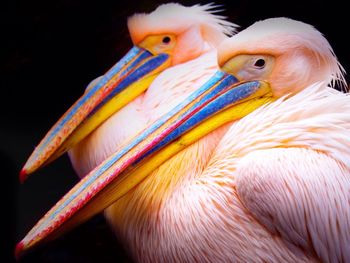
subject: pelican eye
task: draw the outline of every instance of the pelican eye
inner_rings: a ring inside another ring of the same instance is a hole
[[[261,69],[265,67],[266,63],[264,59],[260,58],[256,60],[254,64],[255,67]]]
[[[169,33],[165,33],[167,34],[162,34],[150,35],[148,36],[138,44],[138,46],[145,49],[149,51],[153,54],[158,54],[165,53],[171,55],[172,55],[173,52],[176,46],[176,35]]]
[[[162,40],[163,43],[166,44],[170,43],[171,39],[169,36],[165,36]]]

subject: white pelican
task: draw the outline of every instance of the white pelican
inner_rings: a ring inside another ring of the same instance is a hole
[[[157,87],[162,100],[155,96],[155,100],[163,103],[161,107],[152,109],[152,124],[137,134],[123,125],[115,129],[102,126],[72,150],[71,157],[78,173],[83,174],[88,166],[92,170],[59,202],[47,213],[19,244],[17,251],[21,253],[44,240],[58,235],[107,207],[105,214],[117,235],[137,262],[350,262],[350,96],[330,88],[336,81],[344,82],[343,71],[326,39],[311,25],[285,18],[275,18],[258,22],[221,44],[218,49],[219,71],[207,82],[193,93],[181,89],[182,80],[172,71],[172,81],[179,81],[177,88],[163,94],[164,84],[155,80],[146,93]],[[113,138],[134,138],[116,149],[108,149],[103,141]],[[137,114],[150,113],[146,107],[138,111],[119,111],[120,119],[133,120]],[[184,101],[173,110],[169,97],[177,97],[178,88]],[[94,144],[96,162],[92,159],[83,144]],[[90,162],[95,163],[102,164],[92,169]],[[127,105],[137,104],[137,100]]]
[[[20,174],[20,179],[22,183],[29,175],[42,166],[54,160],[87,136],[109,117],[118,118],[112,115],[128,103],[136,98],[132,105],[136,105],[142,101],[149,101],[148,97],[159,97],[152,87],[147,93],[143,93],[164,69],[171,67],[171,71],[159,76],[158,83],[163,81],[169,91],[164,89],[163,93],[171,91],[179,82],[172,83],[168,76],[176,72],[182,79],[182,85],[192,90],[204,83],[217,68],[216,53],[216,48],[228,35],[232,35],[235,31],[236,25],[226,21],[224,17],[217,14],[216,6],[211,4],[186,7],[179,4],[170,3],[162,5],[149,14],[136,14],[128,19],[128,27],[134,47],[104,75],[93,81],[88,87],[83,95],[57,122],[46,135],[26,162]],[[135,115],[135,119],[129,120],[127,124],[130,129],[138,129],[144,125],[148,115],[142,116]],[[110,149],[115,149],[115,140],[108,141]],[[85,172],[94,167],[97,163],[85,168]],[[172,105],[176,105],[176,100],[166,102]],[[187,70],[194,71],[189,78]],[[130,111],[140,110],[131,106]],[[126,125],[122,121],[116,125]],[[155,104],[148,107],[156,107],[159,105]],[[109,120],[109,124],[113,125],[113,121]],[[178,90],[179,97],[182,91]],[[192,60],[196,61],[185,64]],[[165,102],[161,101],[157,104]]]

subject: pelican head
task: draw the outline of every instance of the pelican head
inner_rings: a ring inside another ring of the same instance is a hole
[[[260,79],[268,81],[275,97],[279,97],[286,94],[295,94],[311,84],[320,81],[326,82],[333,86],[336,82],[345,87],[345,81],[343,75],[344,70],[338,61],[329,43],[323,35],[311,25],[298,21],[286,18],[272,18],[257,22],[238,34],[224,41],[218,49],[218,62],[222,70],[233,75],[242,81],[247,81]]]
[[[146,90],[154,79],[165,69],[190,60],[217,46],[226,36],[234,32],[235,25],[224,20],[223,16],[215,15],[214,5],[209,5],[187,7],[173,3],[162,5],[149,14],[135,14],[128,19],[128,27],[134,47],[116,64],[105,74],[91,83],[83,95],[59,120],[48,132],[27,161],[20,174],[20,180],[24,181],[27,176],[42,166],[52,161],[74,146],[94,130],[103,122]]]
[[[238,121],[256,109],[282,96],[293,95],[315,82],[325,82],[331,85],[336,81],[344,82],[343,71],[326,39],[313,27],[304,23],[285,18],[274,18],[258,22],[222,43],[218,48],[218,62],[220,68],[203,86],[192,93],[176,107],[147,127],[133,139],[95,168],[74,187],[43,217],[18,246],[17,252],[21,253],[46,239],[59,235],[111,205],[136,187],[159,166],[196,141],[228,122]],[[182,39],[187,38],[186,34],[198,34],[197,24],[184,30],[184,25],[177,20],[172,25],[171,30],[162,31],[154,18],[162,7],[149,15],[136,15],[128,21],[133,41],[153,52],[167,48],[168,39],[164,42],[164,36],[169,38],[172,56],[172,63],[184,62],[184,54],[180,51],[175,55],[178,46],[182,45]],[[145,27],[155,27],[151,35],[147,37],[135,27],[138,20]],[[173,181],[173,174],[163,174],[163,183],[167,184]],[[213,27],[208,27],[202,36],[213,35]],[[149,209],[142,204],[137,204],[136,209]],[[182,29],[178,32],[174,28],[177,22]],[[202,12],[203,7],[191,7]],[[188,10],[176,5],[179,10]],[[158,189],[152,189],[152,194],[156,193]],[[179,182],[177,188],[182,187]],[[137,214],[137,210],[131,212]],[[167,16],[166,12],[161,15]],[[197,43],[196,37],[193,42]]]

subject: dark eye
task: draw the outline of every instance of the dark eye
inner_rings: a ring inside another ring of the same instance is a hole
[[[170,43],[171,39],[169,36],[165,36],[162,40],[163,43],[166,44]]]
[[[255,67],[259,68],[263,68],[264,67],[266,63],[265,60],[260,58],[261,59],[257,59],[254,64]]]

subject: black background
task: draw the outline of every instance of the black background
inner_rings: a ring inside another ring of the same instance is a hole
[[[13,251],[14,246],[46,211],[71,187],[78,181],[70,165],[67,155],[36,173],[23,186],[18,183],[18,173],[34,147],[51,126],[82,93],[86,85],[93,79],[102,74],[120,58],[132,46],[126,26],[126,18],[136,12],[150,12],[163,1],[144,1],[128,0],[127,2],[115,1],[60,0],[54,1],[14,1],[6,0],[0,10],[1,31],[0,68],[1,98],[0,141],[1,179],[0,199],[2,206],[1,240],[0,249],[3,258],[0,262],[14,262]],[[224,14],[243,29],[258,20],[270,17],[286,16],[312,24],[326,36],[345,69],[349,70],[348,34],[349,28],[347,9],[340,1],[325,2],[317,1],[233,1],[215,1],[225,8]],[[102,216],[98,215],[91,220],[59,239],[48,244],[25,256],[20,262],[131,262],[120,244],[108,228]],[[186,5],[198,4],[198,1],[178,1]]]

